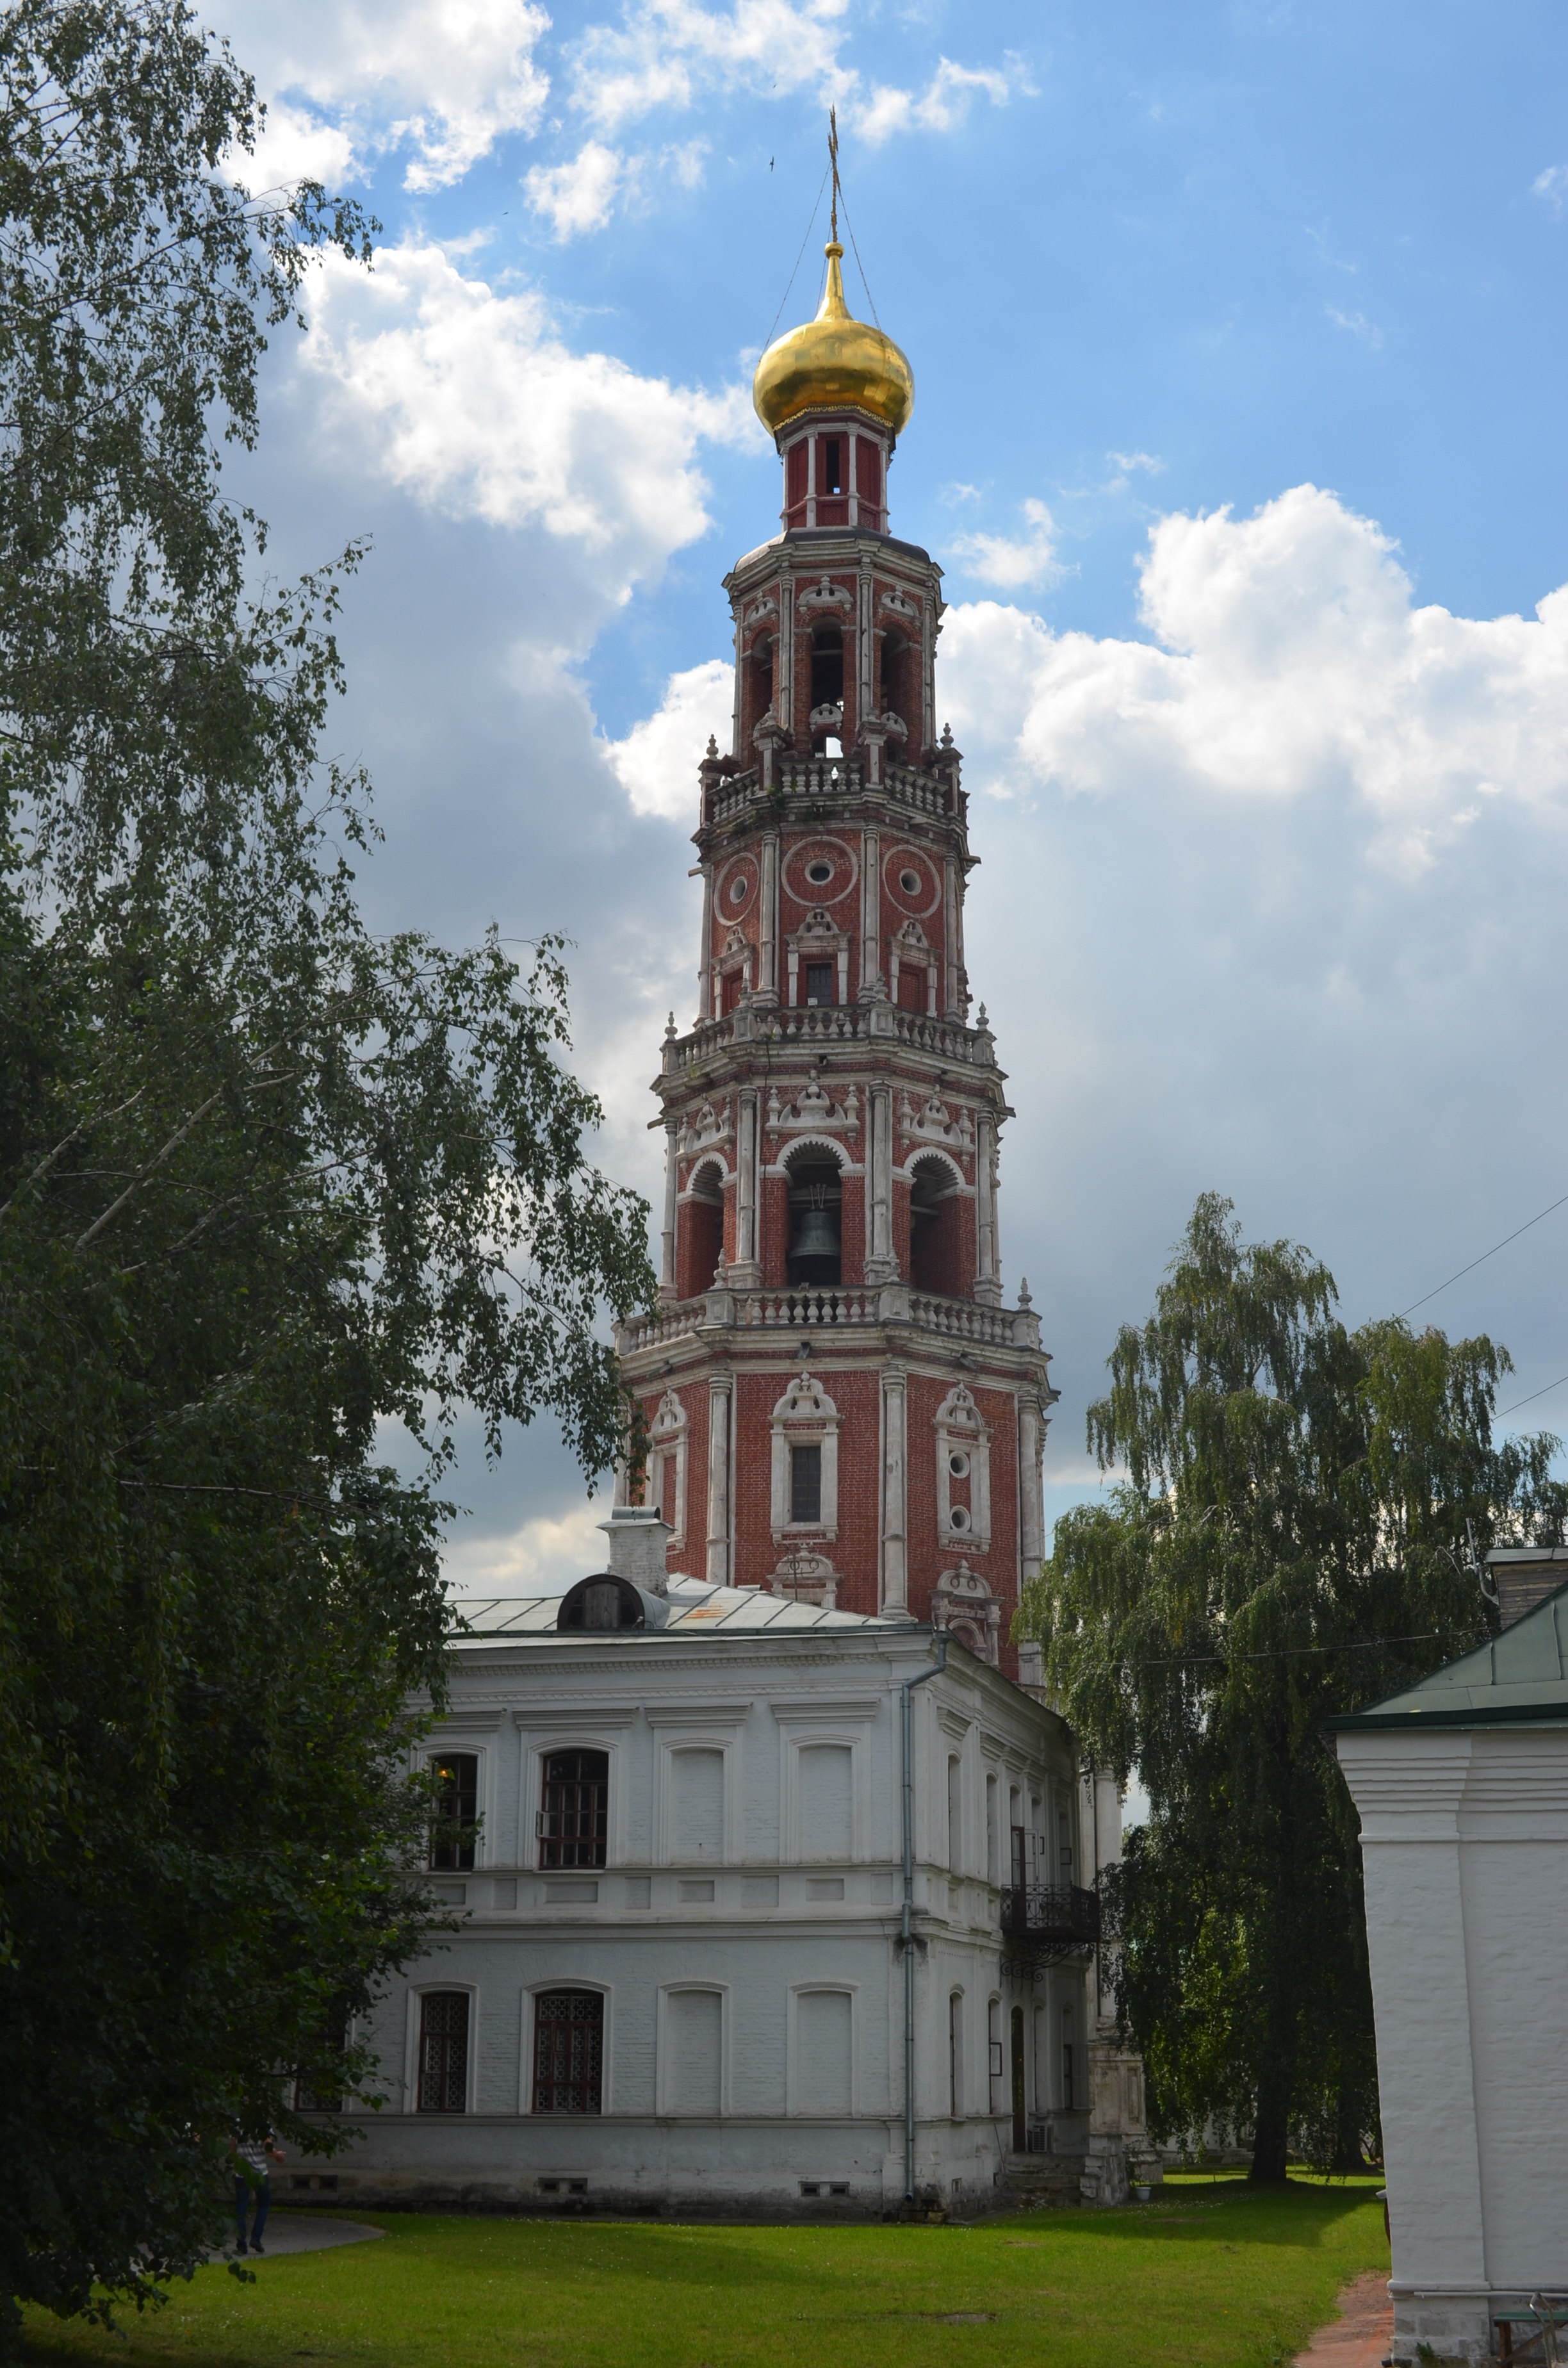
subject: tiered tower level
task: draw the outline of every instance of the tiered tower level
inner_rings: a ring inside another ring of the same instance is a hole
[[[998,1215],[998,1139],[1010,1112],[983,1005],[971,1019],[963,908],[971,855],[959,750],[937,725],[935,660],[943,609],[940,567],[889,530],[888,471],[915,393],[908,362],[889,338],[847,313],[835,236],[818,317],[770,346],[758,367],[754,397],[783,461],[782,530],[728,575],[735,649],[733,746],[699,764],[703,916],[696,1025],[667,1031],[658,1079],[667,1150],[660,1313],[621,1329],[623,1372],[646,1420],[646,1464],[622,1474],[621,1497],[644,1497],[670,1524],[669,1568],[862,1611],[931,1618],[1013,1674],[1012,1611],[1043,1552],[1040,1462],[1051,1387],[1026,1286],[1004,1304]]]

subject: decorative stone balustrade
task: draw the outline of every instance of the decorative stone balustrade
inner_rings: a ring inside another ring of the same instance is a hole
[[[994,1040],[988,1029],[974,1029],[905,1010],[884,1000],[862,1005],[768,1008],[743,1006],[738,1011],[700,1022],[685,1036],[666,1038],[664,1049],[665,1073],[675,1074],[716,1052],[736,1043],[768,1042],[824,1048],[880,1039],[950,1062],[988,1069],[994,1065]]]
[[[772,791],[764,789],[758,767],[721,777],[709,794],[707,820],[713,826],[728,823],[775,797],[807,803],[862,795],[867,787],[859,757],[801,758],[784,754],[776,760]],[[946,818],[955,811],[948,777],[889,757],[883,759],[881,781],[873,791],[925,814]]]
[[[1009,1311],[960,1299],[911,1292],[905,1283],[873,1288],[835,1287],[731,1292],[721,1286],[700,1296],[631,1320],[619,1328],[617,1345],[622,1355],[664,1345],[712,1326],[748,1329],[834,1329],[890,1323],[909,1324],[949,1339],[981,1347],[1038,1349],[1038,1317],[1029,1310]]]

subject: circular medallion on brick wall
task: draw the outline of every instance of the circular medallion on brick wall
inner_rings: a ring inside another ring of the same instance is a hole
[[[715,916],[725,926],[739,918],[750,906],[756,889],[757,876],[755,858],[740,855],[721,870],[715,886]]]
[[[891,850],[884,860],[883,877],[887,892],[894,905],[912,916],[924,918],[935,912],[941,901],[942,882],[940,875],[921,850],[901,846]]]
[[[830,905],[853,890],[858,877],[858,864],[853,847],[846,840],[826,837],[803,839],[787,850],[782,866],[783,885],[788,895],[805,906]]]

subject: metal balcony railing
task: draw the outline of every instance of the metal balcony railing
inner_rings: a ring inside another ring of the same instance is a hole
[[[1017,1947],[1061,1955],[1096,1945],[1101,1937],[1101,1903],[1096,1892],[1069,1885],[1039,1887],[1012,1886],[1002,1894],[1001,1918],[1004,1935]]]

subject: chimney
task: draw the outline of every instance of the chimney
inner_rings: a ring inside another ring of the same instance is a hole
[[[608,1566],[612,1573],[629,1580],[644,1592],[664,1599],[667,1593],[666,1545],[674,1532],[656,1509],[643,1507],[616,1507],[606,1522],[597,1525],[608,1540]]]
[[[1561,1586],[1568,1583],[1568,1547],[1543,1543],[1532,1546],[1493,1550],[1486,1556],[1486,1566],[1496,1593],[1503,1629],[1507,1630]]]

